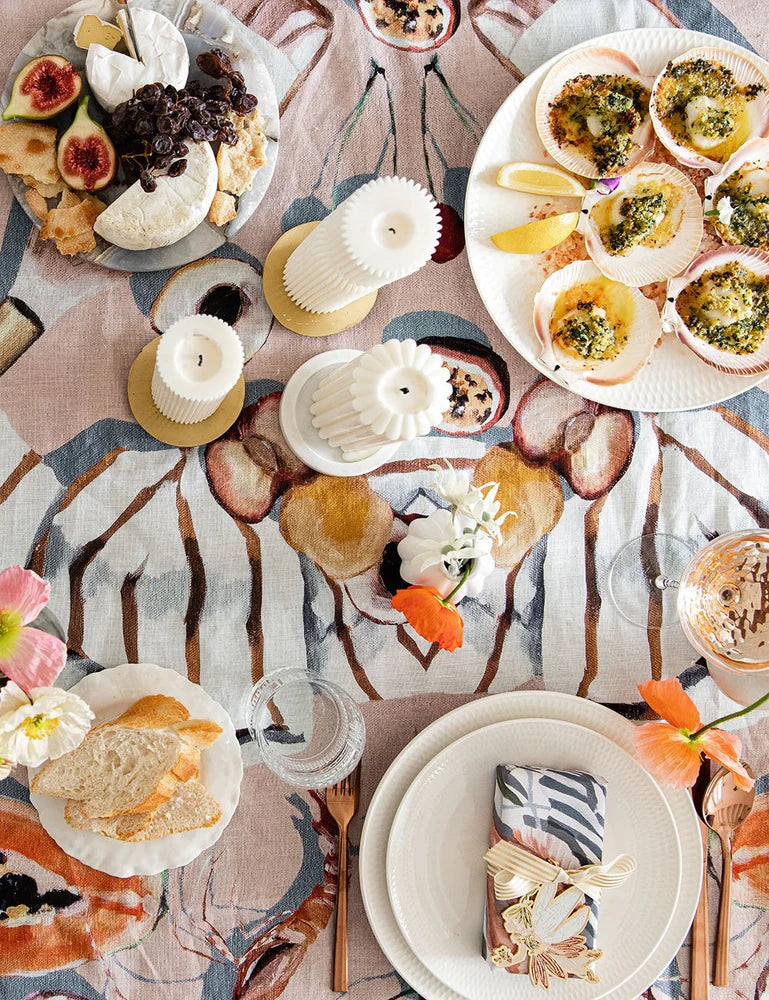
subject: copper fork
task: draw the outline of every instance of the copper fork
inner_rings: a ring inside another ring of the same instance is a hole
[[[333,976],[333,990],[339,992],[348,990],[348,939],[347,916],[347,857],[348,853],[347,834],[348,826],[357,811],[359,802],[360,762],[352,773],[335,785],[326,789],[326,805],[339,830],[338,847],[338,882],[336,904],[335,942]]]

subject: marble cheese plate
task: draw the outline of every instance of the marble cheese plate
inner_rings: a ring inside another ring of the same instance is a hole
[[[237,216],[224,227],[216,227],[206,220],[184,238],[166,247],[143,250],[128,250],[110,244],[97,236],[97,247],[81,257],[106,268],[125,271],[152,271],[179,267],[208,255],[237,233],[252,215],[264,196],[270,183],[277,158],[280,131],[278,101],[268,65],[272,46],[253,33],[232,14],[214,0],[132,0],[133,6],[153,9],[167,17],[179,28],[187,45],[190,58],[190,79],[203,78],[195,63],[197,55],[215,46],[225,50],[244,77],[248,90],[258,98],[266,140],[266,164],[257,172],[252,188],[239,198]],[[114,0],[79,0],[48,21],[26,45],[13,64],[2,95],[3,107],[8,103],[15,76],[28,61],[43,54],[54,53],[67,58],[82,77],[84,94],[90,92],[85,74],[86,51],[75,46],[73,30],[80,17],[89,13],[114,23],[120,5]],[[13,192],[21,207],[39,229],[40,221],[27,204],[25,194],[28,189],[18,176],[10,175],[9,179]],[[113,201],[126,189],[116,183],[97,194],[103,201]],[[71,117],[64,113],[61,118],[65,129]]]

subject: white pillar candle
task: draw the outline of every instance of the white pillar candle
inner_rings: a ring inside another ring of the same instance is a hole
[[[218,318],[206,315],[196,315],[178,320],[162,335],[158,346],[151,387],[153,401],[163,415],[176,423],[189,424],[201,421],[212,415],[235,385],[242,372],[244,361],[243,347],[238,335],[234,329]]]
[[[419,270],[429,260],[437,245],[441,230],[440,215],[436,204],[430,193],[410,179],[385,177],[368,182],[347,199],[319,224],[289,257],[284,269],[284,286],[289,298],[307,311],[321,313],[334,311],[393,281]]]
[[[451,390],[448,369],[439,355],[433,353],[427,345],[418,345],[412,340],[391,340],[386,343],[377,345],[323,379],[314,393],[311,408],[312,422],[320,437],[341,450],[344,460],[353,462],[366,458],[383,446],[425,435],[437,424],[448,409]]]

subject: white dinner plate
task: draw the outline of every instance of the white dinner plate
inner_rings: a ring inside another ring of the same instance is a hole
[[[212,826],[137,843],[123,842],[94,832],[72,828],[64,818],[65,799],[32,793],[30,797],[45,830],[66,853],[89,866],[115,876],[147,875],[187,864],[218,840],[231,819],[239,800],[242,771],[241,752],[232,722],[226,711],[201,688],[174,670],[147,663],[126,664],[87,675],[70,689],[89,705],[95,714],[94,726],[113,719],[141,698],[149,695],[162,694],[174,697],[189,710],[191,718],[211,719],[222,728],[222,733],[214,743],[201,753],[200,780],[221,806],[221,818]],[[30,777],[39,769],[30,769]]]
[[[368,808],[360,842],[359,876],[364,906],[373,932],[386,957],[402,977],[426,1000],[462,1000],[461,995],[443,983],[430,972],[409,946],[400,929],[389,900],[386,870],[387,844],[395,814],[412,781],[434,756],[465,735],[492,724],[514,719],[544,717],[575,723],[607,737],[630,753],[633,749],[633,725],[613,711],[591,701],[556,692],[525,691],[488,696],[463,705],[432,723],[404,748],[381,780]],[[679,899],[667,933],[645,962],[624,984],[613,991],[612,1000],[634,1000],[658,978],[675,957],[689,930],[698,901],[702,874],[702,849],[699,822],[687,793],[664,786],[661,790],[675,819],[681,849],[682,867]]]
[[[537,360],[538,344],[532,322],[533,300],[545,277],[535,255],[520,256],[500,251],[489,241],[492,234],[530,221],[530,211],[538,204],[550,204],[559,212],[573,211],[580,206],[575,198],[550,199],[502,189],[494,183],[498,169],[509,161],[545,162],[545,154],[535,126],[534,113],[537,93],[546,73],[565,53],[560,54],[533,72],[517,86],[495,114],[482,139],[473,162],[467,188],[464,223],[469,264],[484,305],[506,339],[532,365],[547,375],[545,367]],[[701,361],[671,333],[665,333],[649,364],[629,383],[604,388],[580,381],[573,390],[591,400],[629,410],[667,412],[707,406],[736,395],[766,379],[766,373],[747,377],[724,374]],[[695,46],[712,46],[742,52],[769,74],[769,63],[736,45],[706,33],[672,28],[638,28],[604,35],[567,51],[588,46],[606,46],[622,50],[636,60],[643,72],[656,76],[668,60]]]
[[[599,981],[590,983],[572,977],[557,986],[560,1000],[601,1000],[631,977],[657,947],[668,928],[677,903],[681,877],[681,855],[674,819],[660,790],[648,773],[613,741],[584,727],[548,719],[528,719],[498,723],[470,733],[435,756],[414,780],[397,811],[388,842],[387,871],[389,899],[408,944],[437,978],[468,1000],[506,1000],[541,996],[525,974],[516,976],[491,968],[481,956],[486,875],[483,856],[488,848],[496,765],[500,763],[524,764],[587,772],[602,778],[608,787],[603,858],[607,861],[625,852],[636,858],[637,872],[621,887],[603,892],[600,905],[597,946],[604,954],[594,965]]]

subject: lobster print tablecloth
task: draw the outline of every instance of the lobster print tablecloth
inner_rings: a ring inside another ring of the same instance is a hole
[[[620,544],[644,530],[666,530],[700,543],[723,531],[769,523],[769,399],[761,387],[707,410],[665,415],[608,412],[583,404],[591,462],[567,462],[559,429],[572,398],[540,379],[506,344],[483,309],[469,274],[462,231],[463,191],[476,145],[495,109],[526,73],[570,43],[620,27],[664,25],[702,29],[769,53],[761,0],[556,0],[226,0],[234,13],[273,46],[271,67],[281,103],[281,150],[269,194],[236,241],[204,260],[173,271],[130,275],[63,258],[40,240],[2,181],[0,207],[4,221],[0,282],[0,567],[18,562],[46,575],[70,653],[62,683],[124,661],[152,661],[184,673],[218,697],[243,730],[246,693],[263,673],[286,665],[306,667],[343,684],[364,706],[369,735],[363,782],[363,811],[376,782],[399,749],[429,721],[473,695],[522,688],[562,690],[615,705],[632,718],[642,713],[635,685],[648,677],[680,676],[706,718],[729,708],[678,629],[636,630],[616,615],[605,592],[605,570]],[[240,808],[219,844],[185,869],[121,882],[65,857],[39,827],[21,771],[0,784],[0,999],[63,997],[90,1000],[323,998],[329,996],[337,857],[332,823],[319,796],[293,793],[260,766],[244,732],[245,773]],[[423,271],[384,290],[363,325],[326,343],[300,337],[273,325],[261,292],[261,263],[278,234],[293,225],[322,217],[371,176],[398,172],[427,185],[441,206],[445,230],[438,255]],[[307,473],[286,450],[276,424],[280,391],[293,370],[320,349],[368,345],[405,335],[434,344],[457,370],[449,423],[370,476],[339,481]],[[485,481],[500,480],[500,500],[519,514],[497,553],[497,568],[480,598],[464,601],[465,646],[452,655],[425,644],[392,609],[380,575],[383,550],[402,536],[411,517],[435,506],[427,466],[443,456]],[[178,316],[197,309],[215,312],[238,328],[248,352],[246,409],[230,435],[205,449],[180,450],[159,445],[133,423],[124,390],[129,366],[143,345]],[[731,997],[763,997],[769,980],[769,722],[753,716],[739,729],[759,778],[757,808],[737,837]],[[378,1000],[416,996],[377,949],[352,882],[350,996]],[[60,0],[1,1],[4,74],[27,39],[60,8]],[[648,997],[688,996],[687,945]],[[552,440],[551,458],[534,463],[524,456],[531,439]],[[390,43],[413,36],[409,50]]]

